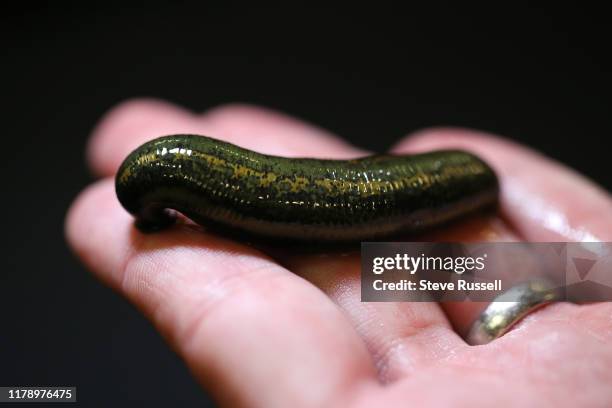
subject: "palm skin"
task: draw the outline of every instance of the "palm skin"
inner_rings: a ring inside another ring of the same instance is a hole
[[[557,303],[531,314],[505,336],[484,346],[469,347],[457,332],[464,332],[475,316],[468,304],[408,303],[360,303],[358,252],[336,253],[302,253],[298,251],[269,251],[212,234],[184,222],[157,234],[143,235],[134,228],[132,217],[123,210],[116,199],[112,177],[124,157],[134,148],[153,137],[174,133],[195,133],[208,135],[268,154],[337,158],[355,157],[366,153],[321,129],[273,111],[245,105],[227,105],[197,115],[159,100],[134,100],[122,104],[109,113],[95,129],[88,151],[88,160],[95,174],[101,178],[78,197],[67,215],[66,233],[72,248],[100,279],[132,301],[151,321],[188,365],[193,374],[222,406],[286,407],[335,406],[363,407],[380,406],[610,406],[612,400],[612,304],[579,305]],[[501,176],[501,214],[482,214],[419,238],[424,240],[499,241],[535,241],[612,240],[612,199],[608,193],[567,168],[528,149],[498,137],[461,129],[428,129],[401,141],[393,150],[400,153],[454,147],[469,149],[489,162]]]

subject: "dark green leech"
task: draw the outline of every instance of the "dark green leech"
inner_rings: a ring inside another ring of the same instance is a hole
[[[173,135],[152,140],[133,151],[122,164],[116,178],[116,191],[120,202],[130,213],[134,214],[141,229],[160,229],[171,223],[173,219],[167,209],[174,209],[202,225],[245,232],[250,235],[279,239],[338,242],[360,241],[387,238],[402,232],[417,231],[443,223],[497,202],[498,182],[495,173],[481,160],[468,152],[452,150],[405,156],[377,155],[353,160],[294,159],[264,155],[207,137],[195,135]]]

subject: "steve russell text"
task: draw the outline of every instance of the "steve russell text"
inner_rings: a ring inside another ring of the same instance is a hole
[[[472,282],[462,279],[458,279],[457,282],[435,282],[425,279],[421,279],[417,282],[404,279],[396,282],[385,282],[381,279],[372,281],[374,290],[381,291],[393,290],[408,291],[424,290],[431,291],[451,291],[455,290],[466,291],[502,291],[502,282],[499,278],[491,282]]]
[[[372,272],[376,275],[380,275],[386,271],[405,271],[411,275],[419,271],[440,271],[451,272],[460,275],[467,271],[482,271],[486,267],[485,263],[487,255],[476,257],[467,256],[463,257],[456,257],[426,256],[422,254],[418,256],[411,256],[407,254],[397,254],[392,257],[377,257],[373,259]],[[373,283],[373,289],[379,291],[391,290],[410,291],[424,290],[431,291],[502,291],[502,279],[485,282],[476,282],[458,278],[456,282],[439,282],[426,279],[415,281],[407,279],[402,279],[398,281],[386,282],[382,279],[375,279]]]

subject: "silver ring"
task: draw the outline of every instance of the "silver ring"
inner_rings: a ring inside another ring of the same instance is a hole
[[[542,280],[538,280],[519,284],[511,288],[494,299],[480,315],[478,319],[473,324],[466,338],[467,342],[472,345],[482,345],[502,336],[514,325],[530,313],[544,305],[559,299],[559,293],[549,282]]]

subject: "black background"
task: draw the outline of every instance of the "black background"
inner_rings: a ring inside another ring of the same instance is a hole
[[[2,11],[2,192],[3,235],[0,289],[0,385],[77,385],[80,404],[103,406],[123,402],[135,406],[204,405],[208,400],[180,361],[133,307],[96,281],[72,256],[63,238],[63,218],[71,200],[91,179],[82,157],[87,137],[100,116],[119,101],[138,96],[162,97],[199,111],[224,102],[250,102],[280,109],[330,129],[363,147],[382,151],[406,133],[430,125],[457,125],[479,128],[514,138],[574,167],[610,189],[611,92],[608,31],[603,11],[570,8],[476,9],[432,3],[429,8],[336,8],[300,8],[293,6],[197,5],[167,2],[130,7],[122,6],[45,8],[30,6]]]

